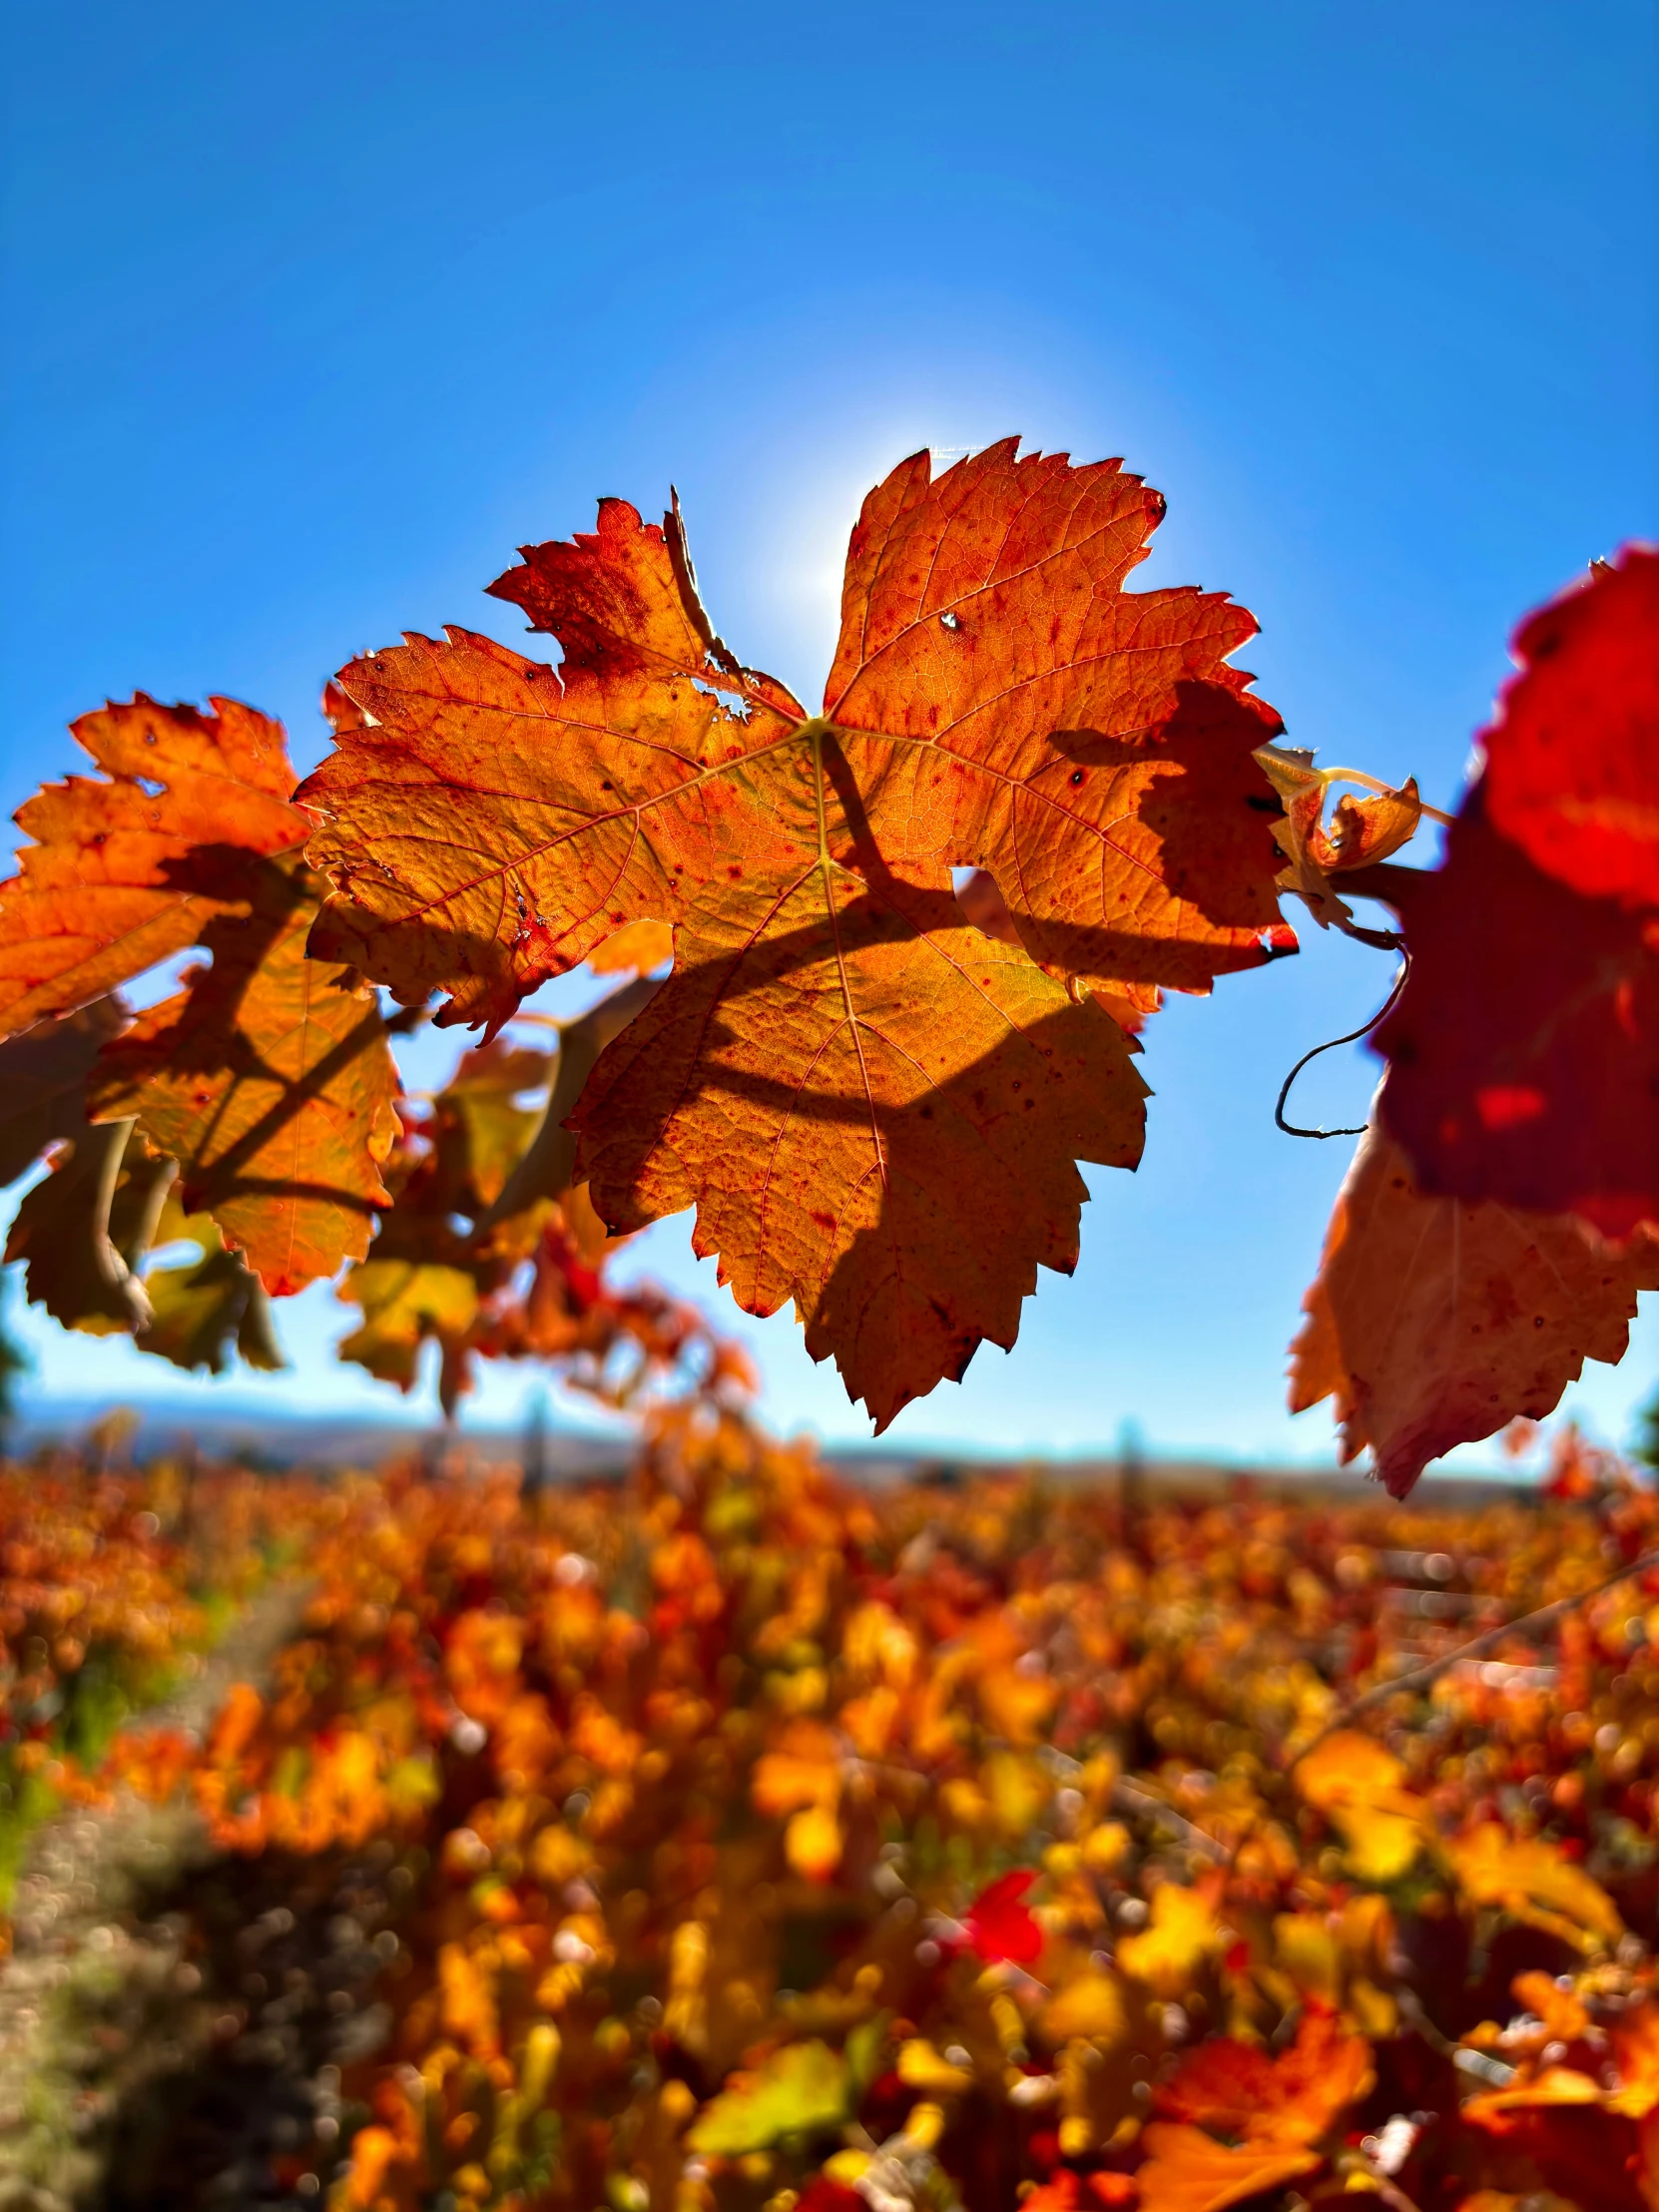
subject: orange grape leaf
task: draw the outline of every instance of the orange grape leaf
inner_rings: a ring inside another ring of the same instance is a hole
[[[1271,794],[1251,753],[1281,726],[1226,658],[1254,629],[1244,610],[1189,590],[1124,594],[1163,503],[1113,463],[1073,469],[1061,455],[1016,462],[1010,442],[930,480],[925,455],[904,463],[867,501],[849,552],[841,642],[819,717],[722,646],[696,596],[677,513],[655,530],[621,501],[602,504],[597,535],[535,548],[493,587],[563,645],[558,674],[463,631],[367,657],[339,677],[358,717],[298,796],[320,819],[310,853],[336,886],[312,942],[412,998],[448,990],[445,1018],[501,1022],[523,994],[641,919],[674,925],[677,967],[647,1014],[608,1055],[575,1120],[596,1207],[617,1231],[696,1204],[698,1252],[718,1252],[740,1304],[763,1316],[794,1300],[815,1357],[833,1355],[880,1424],[989,1339],[1009,1346],[1038,1265],[1073,1266],[1081,1188],[1075,1159],[1128,1166],[1140,1156],[1142,1091],[1118,1034],[1067,988],[1084,984],[1149,1007],[1165,985],[1194,990],[1295,944],[1276,916]],[[966,927],[949,887],[951,868],[993,871],[1031,964]]]
[[[1601,2105],[1607,2101],[1599,2084],[1590,2076],[1575,2068],[1549,2067],[1513,2086],[1478,2093],[1460,2106],[1460,2117],[1477,2125],[1507,2113],[1554,2106],[1576,2106]]]
[[[196,941],[214,915],[245,909],[249,854],[268,855],[301,844],[311,825],[287,798],[293,782],[280,725],[232,700],[215,699],[208,715],[187,706],[166,708],[140,694],[128,705],[111,705],[72,724],[73,736],[105,774],[45,785],[15,816],[32,842],[19,852],[20,873],[0,886],[0,1029],[12,1034],[45,1016],[71,1011]]]
[[[1141,2141],[1149,2155],[1137,2173],[1140,2212],[1220,2212],[1318,2170],[1324,2161],[1318,2152],[1292,2145],[1248,2144],[1231,2149],[1194,2126],[1156,2121],[1145,2129]]]
[[[1435,871],[1390,870],[1386,893],[1400,914],[1412,964],[1401,997],[1376,1032],[1375,1044],[1390,1063],[1381,1108],[1383,1125],[1403,1145],[1423,1189],[1471,1200],[1494,1199],[1536,1213],[1579,1213],[1613,1239],[1659,1215],[1659,916],[1629,913],[1615,898],[1589,897],[1544,873],[1492,826],[1477,787],[1449,833],[1445,865]]]
[[[1019,945],[1021,941],[1011,910],[994,878],[986,868],[970,869],[956,886],[956,900],[965,918],[986,935],[1007,944]],[[1149,1004],[1144,993],[1138,1002],[1121,993],[1097,989],[1093,993],[1127,1035],[1138,1035],[1149,1013],[1157,1011],[1161,1001],[1161,993],[1154,991]]]
[[[588,967],[596,975],[623,974],[647,974],[672,962],[674,946],[673,930],[668,924],[650,920],[640,920],[628,924],[597,947],[589,956]]]
[[[878,901],[837,879],[832,888],[840,952],[791,969],[791,953],[765,942],[679,969],[600,1060],[570,1121],[578,1136],[577,1172],[611,1231],[625,1234],[695,1204],[694,1251],[714,1255],[743,1308],[765,1317],[793,1300],[814,1359],[834,1358],[851,1396],[865,1400],[878,1429],[944,1376],[960,1378],[982,1340],[1011,1348],[1039,1263],[1068,1274],[1076,1267],[1082,1185],[1075,1159],[1132,1168],[1141,1154],[1145,1090],[1120,1029],[1092,998],[1079,1005],[1028,959],[965,925],[948,893]]]
[[[1659,906],[1659,550],[1628,546],[1612,564],[1597,563],[1590,576],[1529,617],[1516,633],[1511,649],[1521,671],[1505,686],[1493,724],[1483,734],[1486,804],[1491,824],[1541,869],[1584,894],[1647,907]]]
[[[598,535],[535,547],[492,587],[563,645],[559,674],[463,631],[362,658],[337,680],[356,713],[339,716],[338,749],[295,795],[322,820],[310,851],[338,889],[317,942],[411,997],[448,989],[451,1018],[500,1020],[519,997],[635,920],[745,921],[805,873],[898,871],[937,886],[950,865],[989,867],[1009,898],[1028,949],[1063,974],[1147,993],[1164,983],[1193,990],[1290,947],[1273,892],[1272,797],[1250,755],[1281,726],[1226,659],[1256,627],[1244,609],[1189,589],[1124,593],[1165,503],[1112,461],[1073,469],[1060,454],[1016,460],[1008,440],[930,480],[925,453],[902,464],[867,500],[849,550],[840,641],[821,717],[810,717],[777,681],[741,666],[715,635],[696,593],[677,512],[658,530],[616,499],[601,504]],[[821,885],[817,929],[833,930]]]
[[[1659,1238],[1644,1230],[1623,1254],[1606,1250],[1571,1216],[1523,1214],[1505,1205],[1424,1196],[1414,1185],[1404,1151],[1374,1123],[1363,1139],[1333,1212],[1318,1276],[1304,1302],[1308,1318],[1292,1349],[1291,1407],[1297,1412],[1333,1396],[1345,1464],[1370,1445],[1382,1480],[1394,1496],[1405,1496],[1426,1463],[1457,1444],[1492,1434],[1517,1414],[1537,1418],[1550,1410],[1589,1357],[1612,1363],[1623,1355],[1639,1289],[1659,1289]]]
[[[0,1042],[0,1187],[12,1183],[30,1167],[50,1143],[74,1139],[85,1130],[86,1084],[104,1044],[119,1033],[132,1017],[120,998],[111,994],[67,1016],[43,1020],[22,1034]]]
[[[1253,2144],[1310,2146],[1328,2134],[1346,2111],[1364,2095],[1373,2078],[1370,2047],[1365,2038],[1346,2029],[1336,2012],[1313,2007],[1302,2015],[1294,2046],[1273,2058],[1259,2048],[1226,2037],[1201,2044],[1183,2059],[1174,2076],[1157,2091],[1157,2108],[1166,2117],[1197,2124]]]
[[[147,1138],[180,1161],[182,1203],[190,1212],[208,1212],[274,1295],[289,1295],[367,1250],[371,1212],[388,1198],[378,1171],[397,1132],[396,1077],[377,1003],[349,969],[308,959],[304,943],[316,909],[312,881],[298,864],[267,862],[246,874],[250,916],[220,915],[203,935],[213,965],[191,971],[184,992],[148,1010],[106,1050],[91,1087],[92,1113],[100,1121],[136,1114]]]
[[[1269,745],[1258,748],[1255,757],[1281,799],[1285,814],[1272,828],[1286,863],[1277,880],[1280,890],[1301,895],[1323,927],[1352,920],[1352,910],[1333,888],[1331,876],[1386,859],[1414,835],[1423,812],[1414,778],[1399,790],[1359,800],[1346,795],[1336,804],[1328,830],[1324,811],[1330,783],[1313,765],[1312,752]]]
[[[1610,2108],[1635,2118],[1644,2118],[1659,2108],[1659,2010],[1650,2000],[1627,2012],[1614,2030],[1614,2049],[1617,2072],[1617,2088],[1608,2096]]]

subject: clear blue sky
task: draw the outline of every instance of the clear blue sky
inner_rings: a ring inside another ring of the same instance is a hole
[[[158,4],[13,11],[5,41],[5,804],[72,764],[66,720],[110,695],[234,693],[283,716],[302,767],[322,751],[319,682],[355,650],[454,619],[516,640],[517,615],[480,595],[518,543],[588,526],[596,495],[621,492],[651,513],[678,482],[714,618],[743,655],[815,697],[829,659],[844,537],[865,486],[916,446],[974,447],[1010,430],[1085,458],[1119,453],[1169,496],[1169,518],[1138,581],[1226,588],[1256,611],[1264,633],[1242,656],[1301,744],[1451,798],[1519,614],[1623,537],[1659,534],[1659,22],[1652,0],[978,6],[450,6],[299,0],[260,9]],[[1157,1094],[1140,1175],[1095,1173],[1078,1276],[1043,1279],[1012,1358],[994,1352],[899,1418],[893,1438],[1074,1449],[1109,1441],[1130,1417],[1160,1446],[1325,1456],[1328,1416],[1283,1414],[1283,1357],[1347,1149],[1278,1137],[1271,1102],[1289,1062],[1377,1002],[1386,963],[1350,943],[1309,941],[1306,955],[1173,1005],[1150,1029],[1144,1069]],[[846,1438],[867,1432],[786,1318],[754,1327],[775,1419]],[[177,1388],[163,1364],[31,1330],[41,1390]],[[1648,1316],[1621,1371],[1596,1370],[1580,1401],[1614,1434],[1652,1385],[1659,1329]],[[1302,1102],[1330,1118],[1360,1119],[1373,1068],[1360,1051],[1328,1057]],[[350,1316],[319,1292],[280,1310],[289,1346],[313,1354]],[[641,1262],[714,1297],[679,1221],[650,1234]],[[377,1401],[375,1388],[304,1360],[303,1391],[321,1403]],[[522,1385],[505,1378],[485,1404],[508,1411]]]

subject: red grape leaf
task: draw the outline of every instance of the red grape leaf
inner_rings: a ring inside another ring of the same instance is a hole
[[[1659,907],[1659,551],[1633,547],[1524,621],[1512,644],[1521,671],[1504,687],[1497,717],[1484,735],[1486,812],[1494,828],[1546,872],[1587,895]]]
[[[208,1212],[274,1295],[288,1295],[366,1251],[372,1211],[387,1198],[379,1171],[397,1131],[396,1077],[377,1003],[351,970],[306,958],[305,943],[316,909],[313,883],[298,864],[269,861],[244,870],[247,917],[222,913],[203,934],[214,964],[191,971],[184,992],[148,1010],[106,1050],[90,1088],[92,1114],[105,1122],[134,1114],[148,1139],[181,1162],[181,1201],[190,1212]]]
[[[998,1878],[981,1891],[963,1917],[967,1944],[987,1962],[1005,1960],[1028,1966],[1040,1955],[1044,1940],[1041,1929],[1024,1900],[1036,1877],[1030,1870],[1016,1870]]]
[[[1614,899],[1588,897],[1542,872],[1491,826],[1477,786],[1449,833],[1445,862],[1437,871],[1387,870],[1387,895],[1399,910],[1412,965],[1399,1001],[1376,1032],[1375,1043],[1390,1064],[1380,1107],[1385,1128],[1404,1148],[1423,1191],[1470,1200],[1494,1199],[1532,1213],[1578,1213],[1614,1239],[1659,1216],[1659,919],[1630,913]]]
[[[1495,1202],[1473,1204],[1419,1193],[1402,1149],[1374,1126],[1364,1138],[1334,1211],[1318,1276],[1304,1304],[1309,1317],[1293,1349],[1291,1405],[1297,1412],[1333,1395],[1347,1462],[1371,1445],[1382,1480],[1396,1497],[1408,1492],[1426,1462],[1460,1443],[1490,1435],[1516,1414],[1536,1418],[1550,1411],[1587,1357],[1615,1363],[1623,1355],[1638,1290],[1659,1288],[1659,1238],[1640,1232],[1626,1254],[1609,1253],[1572,1217],[1527,1215]]]
[[[1163,503],[1111,463],[1073,470],[1061,456],[1016,462],[1004,443],[930,482],[925,455],[903,465],[867,501],[849,553],[842,639],[820,718],[730,655],[698,603],[676,513],[651,530],[621,501],[603,503],[597,535],[535,548],[494,587],[563,644],[559,674],[464,632],[367,657],[342,672],[337,750],[297,795],[321,820],[310,853],[337,886],[312,942],[410,997],[449,990],[448,1019],[502,1021],[523,994],[637,920],[674,924],[677,972],[597,1070],[575,1125],[600,1215],[620,1231],[696,1203],[698,1251],[718,1251],[741,1304],[763,1315],[794,1299],[816,1358],[832,1352],[880,1423],[988,1338],[1010,1345],[1037,1264],[1074,1264],[1082,1158],[1129,1166],[1140,1154],[1143,1091],[1118,1031],[1062,984],[966,928],[948,886],[952,867],[989,867],[1006,894],[1020,941],[1051,973],[1150,1005],[1164,984],[1195,990],[1295,943],[1277,920],[1272,795],[1250,755],[1280,724],[1225,659],[1255,627],[1243,610],[1188,590],[1123,594]]]
[[[105,775],[45,785],[15,816],[32,842],[19,852],[20,873],[0,886],[0,1030],[11,1034],[46,1016],[71,1011],[193,943],[215,914],[245,909],[248,856],[292,848],[308,834],[309,820],[287,802],[292,780],[280,725],[232,700],[215,699],[208,715],[187,706],[166,708],[140,694],[128,705],[112,704],[75,722],[72,733]]]

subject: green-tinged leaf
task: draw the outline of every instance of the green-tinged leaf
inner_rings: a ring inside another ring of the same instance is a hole
[[[848,2111],[848,2073],[846,2063],[821,2039],[790,2045],[774,2054],[743,2086],[725,2090],[709,2102],[685,2138],[693,2151],[738,2156],[767,2148],[787,2136],[812,2134],[841,2125]]]
[[[542,1201],[561,1199],[570,1188],[576,1153],[576,1135],[565,1126],[601,1053],[627,1026],[659,990],[661,980],[642,975],[599,1002],[580,1017],[561,1026],[555,1076],[545,1111],[533,1138],[478,1227],[489,1230],[525,1214]]]
[[[479,1049],[464,1054],[444,1090],[435,1098],[431,1136],[449,1209],[475,1218],[494,1204],[524,1154],[538,1126],[538,1113],[515,1104],[518,1096],[547,1088],[553,1055],[497,1039]]]
[[[119,997],[111,994],[70,1015],[41,1022],[0,1045],[0,1185],[9,1184],[25,1173],[50,1143],[73,1139],[85,1128],[85,1087],[102,1045],[124,1029],[132,1016]]]
[[[163,1211],[157,1234],[158,1251],[180,1242],[196,1247],[197,1260],[152,1268],[145,1282],[153,1317],[135,1339],[140,1350],[163,1358],[183,1369],[224,1373],[234,1349],[248,1367],[264,1372],[279,1371],[286,1365],[275,1337],[268,1295],[241,1255],[228,1249],[216,1225],[206,1215],[189,1216],[172,1200]]]
[[[415,1260],[372,1257],[352,1268],[337,1295],[363,1309],[363,1324],[339,1344],[339,1357],[362,1366],[378,1380],[393,1382],[405,1393],[414,1386],[421,1344],[430,1338],[450,1347],[462,1343],[478,1314],[479,1288],[475,1273],[458,1267]]]
[[[176,1172],[174,1161],[151,1150],[126,1121],[83,1131],[55,1162],[52,1171],[23,1196],[4,1249],[6,1262],[25,1261],[26,1295],[66,1328],[92,1335],[130,1333],[148,1326],[152,1307],[140,1275]]]

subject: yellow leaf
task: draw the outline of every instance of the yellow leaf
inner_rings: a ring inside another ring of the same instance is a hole
[[[1419,1856],[1426,1833],[1426,1806],[1422,1800],[1402,1787],[1407,1772],[1403,1764],[1371,1738],[1354,1731],[1340,1731],[1315,1749],[1294,1770],[1299,1794],[1331,1819],[1347,1843],[1350,1862],[1362,1881],[1387,1883],[1402,1877]]]
[[[1150,1924],[1143,1932],[1123,1937],[1117,1945],[1117,1961],[1124,1971],[1152,1988],[1157,1994],[1173,1998],[1184,1992],[1219,1939],[1219,1925],[1207,1898],[1175,1882],[1165,1882],[1153,1895]]]
[[[1446,1846],[1446,1854],[1463,1893],[1473,1905],[1499,1908],[1517,1920],[1556,1934],[1586,1949],[1617,1942],[1625,1929],[1611,1900],[1595,1881],[1564,1857],[1558,1846],[1540,1838],[1512,1840],[1497,1823],[1485,1823]]]
[[[785,1835],[786,1856],[793,1870],[810,1881],[825,1882],[832,1876],[841,1856],[842,1836],[835,1815],[827,1805],[814,1805],[795,1814],[788,1823]]]
[[[896,2071],[903,2082],[932,2096],[961,2094],[973,2086],[972,2070],[953,2064],[938,2053],[930,2042],[922,2038],[910,2038],[902,2042],[899,2050]]]
[[[1075,2037],[1115,2042],[1122,2040],[1128,2031],[1123,1996],[1114,1976],[1093,1969],[1082,1972],[1065,1985],[1044,2008],[1040,2022],[1044,2036],[1056,2045]]]

